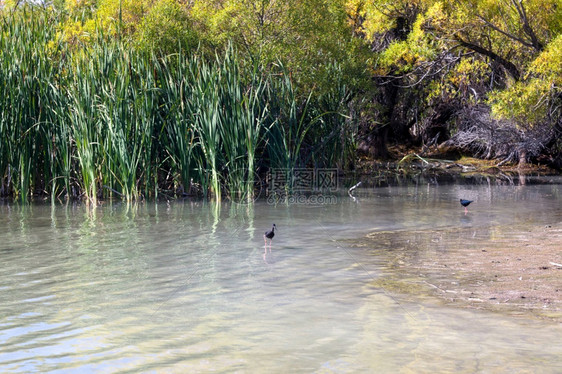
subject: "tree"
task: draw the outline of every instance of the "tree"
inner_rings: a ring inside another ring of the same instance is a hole
[[[161,53],[172,53],[180,49],[189,50],[197,48],[199,41],[199,37],[191,20],[189,7],[179,0],[83,0],[79,1],[67,0],[61,10],[67,13],[67,18],[61,26],[61,33],[65,35],[65,40],[78,47],[87,47],[97,42],[97,38],[118,38],[133,47],[143,50],[155,50]]]
[[[205,44],[218,48],[223,48],[230,43],[237,49],[245,52],[250,59],[268,64],[275,64],[279,59],[290,72],[297,85],[307,92],[311,89],[329,85],[327,66],[334,62],[340,64],[349,82],[360,81],[365,64],[367,50],[363,49],[364,43],[352,37],[352,31],[347,21],[344,1],[313,0],[309,1],[288,0],[196,0],[191,11]]]
[[[386,94],[377,99],[381,107],[379,116],[395,138],[403,139],[409,135],[419,135],[427,141],[436,133],[431,130],[439,127],[444,132],[454,132],[459,114],[471,112],[464,109],[471,106],[486,107],[494,117],[480,116],[489,120],[502,119],[495,124],[510,122],[515,130],[528,134],[533,126],[558,127],[556,116],[558,106],[554,104],[560,96],[555,81],[559,59],[556,46],[561,32],[562,4],[561,0],[456,0],[451,2],[430,0],[406,1],[372,1],[350,0],[347,8],[354,10],[349,16],[355,28],[355,34],[370,41],[378,62],[372,77]],[[522,148],[520,153],[528,154]]]
[[[195,29],[188,8],[180,2],[176,0],[160,0],[154,3],[144,15],[141,23],[134,35],[135,42],[142,50],[155,50],[161,53],[171,53],[176,51],[180,48],[185,51],[190,51],[198,49],[199,35]]]

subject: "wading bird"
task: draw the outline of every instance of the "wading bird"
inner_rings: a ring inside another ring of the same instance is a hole
[[[272,228],[270,231],[266,231],[264,235],[264,240],[266,247],[267,245],[267,239],[270,239],[270,248],[271,246],[272,240],[275,235],[275,232],[276,226],[277,225],[273,224]]]
[[[460,203],[465,209],[465,215],[468,211],[467,207],[470,203],[474,202],[470,200],[460,199]]]

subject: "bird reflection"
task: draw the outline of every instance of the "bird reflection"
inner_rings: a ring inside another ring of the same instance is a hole
[[[466,214],[466,213],[462,215],[461,214],[460,220],[462,225],[467,225],[471,224],[473,220],[472,216]]]

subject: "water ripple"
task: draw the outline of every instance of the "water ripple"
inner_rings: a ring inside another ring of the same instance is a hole
[[[561,327],[537,321],[518,320],[479,311],[461,311],[430,303],[421,304],[391,297],[370,284],[385,270],[375,252],[383,250],[406,250],[418,233],[436,227],[483,227],[562,219],[553,198],[553,186],[531,187],[529,193],[500,190],[486,196],[486,188],[447,186],[415,192],[408,190],[379,191],[376,198],[360,197],[360,204],[344,201],[335,205],[313,209],[258,204],[238,210],[228,204],[217,210],[206,204],[145,205],[133,214],[121,207],[99,207],[96,219],[77,208],[38,207],[26,218],[0,216],[2,271],[0,275],[0,369],[5,373],[52,372],[61,373],[94,372],[113,373],[162,372],[471,372],[501,367],[507,371],[561,372],[562,348],[552,343],[562,335]],[[347,246],[345,239],[363,236],[372,231],[388,231],[385,241],[367,249]],[[458,206],[449,202],[459,194],[483,196],[475,205],[473,221],[465,220]],[[435,239],[434,251],[468,245],[462,234]],[[270,252],[264,253],[262,233],[274,221],[279,229]],[[523,198],[518,204],[524,215],[514,216],[509,202],[500,192]],[[541,206],[539,215],[528,218],[533,206]],[[478,231],[470,245],[486,238]],[[508,245],[510,239],[497,236]]]

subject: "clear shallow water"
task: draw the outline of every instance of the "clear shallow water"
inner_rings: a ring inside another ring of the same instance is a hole
[[[307,205],[273,206],[261,201],[249,206],[184,202],[144,204],[129,208],[120,204],[100,207],[91,214],[83,206],[37,205],[28,207],[0,204],[0,372],[43,372],[245,372],[364,373],[503,372],[557,373],[562,371],[562,327],[552,323],[446,307],[430,301],[412,301],[387,293],[370,284],[381,272],[380,260],[370,250],[351,248],[344,239],[356,238],[376,230],[423,230],[459,226],[485,230],[498,224],[538,225],[562,222],[562,184],[516,186],[434,185],[356,190],[357,202],[342,194],[335,205]],[[274,221],[279,228],[270,253],[264,256],[263,233]],[[467,216],[458,203],[459,197],[476,200]]]

